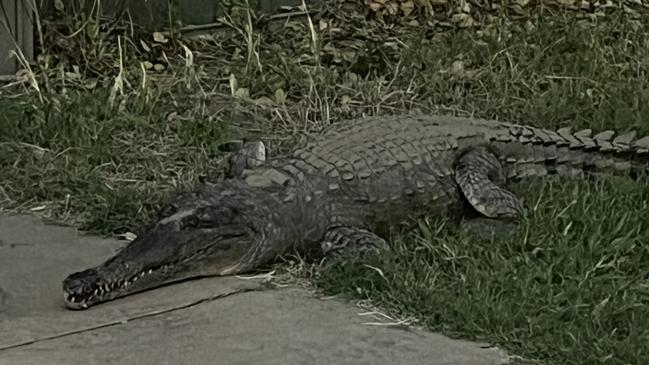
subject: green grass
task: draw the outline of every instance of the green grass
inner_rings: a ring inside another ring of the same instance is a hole
[[[30,208],[47,207],[58,217],[76,222],[80,228],[101,233],[121,233],[140,228],[167,192],[189,185],[200,174],[207,174],[215,167],[227,126],[226,122],[210,121],[204,118],[169,121],[151,109],[162,107],[156,103],[145,105],[135,100],[120,111],[106,107],[107,94],[100,91],[91,93],[75,93],[67,97],[49,100],[44,107],[10,101],[0,103],[0,107],[5,113],[0,116],[0,168],[4,171],[0,187],[6,198],[8,207],[26,206]]]
[[[391,245],[393,252],[376,257],[336,263],[320,274],[316,283],[328,293],[342,293],[350,297],[368,299],[388,311],[419,320],[421,325],[458,337],[468,337],[498,344],[523,357],[554,364],[646,364],[649,359],[649,277],[647,269],[649,262],[649,219],[646,213],[649,202],[649,187],[617,180],[606,180],[590,183],[551,179],[518,186],[516,190],[532,207],[528,220],[509,236],[484,239],[472,233],[466,227],[441,220],[423,222],[412,232],[395,238]]]
[[[274,154],[328,123],[363,115],[389,114],[413,110],[490,118],[552,128],[569,125],[578,128],[632,130],[649,135],[649,15],[636,5],[640,17],[622,9],[607,9],[602,17],[580,18],[584,13],[526,6],[521,20],[510,20],[511,11],[483,12],[483,24],[477,29],[432,27],[425,17],[392,23],[338,8],[338,3],[312,17],[318,33],[315,45],[307,21],[258,22],[248,29],[248,15],[233,11],[227,30],[202,40],[176,39],[161,46],[145,36],[148,52],[126,27],[92,28],[49,50],[51,58],[34,66],[40,92],[0,88],[0,209],[43,212],[84,229],[107,234],[138,230],[168,192],[194,184],[198,176],[218,173],[223,141],[235,135],[262,136]],[[418,229],[393,235],[391,252],[376,258],[344,262],[323,270],[314,279],[324,291],[369,300],[386,311],[413,318],[425,326],[454,336],[492,341],[516,355],[550,364],[649,364],[649,261],[646,181],[632,182],[623,179],[588,181],[546,178],[514,185],[516,192],[525,199],[531,215],[511,236],[487,240],[474,236],[461,224],[432,220],[419,223]],[[165,65],[165,72],[142,71],[141,60]],[[112,106],[110,93],[116,79],[123,81],[124,96],[117,93]],[[117,35],[121,36],[123,69],[118,68]],[[192,52],[191,63],[180,43]]]

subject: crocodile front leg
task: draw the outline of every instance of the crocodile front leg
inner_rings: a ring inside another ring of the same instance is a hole
[[[321,244],[322,254],[330,256],[337,256],[363,254],[375,254],[388,249],[388,245],[386,241],[371,231],[351,226],[337,226],[329,229],[326,233],[324,239]]]
[[[515,219],[522,217],[524,209],[523,205],[513,193],[500,186],[505,180],[500,162],[494,153],[490,152],[487,147],[482,146],[468,149],[458,157],[455,163],[455,180],[464,195],[473,208],[488,218]]]

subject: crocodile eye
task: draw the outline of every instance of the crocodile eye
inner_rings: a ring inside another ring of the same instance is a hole
[[[201,224],[205,226],[212,226],[216,224],[227,224],[232,222],[233,213],[232,210],[226,207],[213,207],[209,206],[200,208],[196,211],[196,216],[201,220]]]
[[[181,229],[186,228],[195,228],[199,226],[200,222],[200,221],[195,215],[191,215],[186,217],[181,220]]]
[[[211,209],[202,208],[198,210],[197,210],[196,214],[200,219],[203,224],[210,224],[215,223],[218,217],[218,215]]]
[[[168,204],[163,207],[160,212],[160,218],[165,218],[170,216],[174,214],[178,211],[178,207],[174,204]]]

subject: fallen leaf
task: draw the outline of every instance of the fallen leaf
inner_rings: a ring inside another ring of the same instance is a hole
[[[234,74],[230,74],[229,78],[229,82],[232,96],[233,94],[234,96],[238,88],[238,83],[236,78]]]
[[[175,111],[173,111],[167,115],[166,118],[167,121],[172,121],[176,119],[177,119],[178,115],[179,114]]]
[[[95,79],[85,79],[83,83],[85,88],[89,90],[90,90],[94,89],[97,85],[97,80]]]
[[[280,88],[276,90],[274,94],[275,100],[277,104],[284,104],[286,100],[286,96],[284,91],[282,91],[284,90]]]
[[[160,32],[154,32],[153,34],[153,38],[155,42],[160,43],[167,43],[168,41],[168,39]]]
[[[266,96],[262,96],[258,98],[254,100],[254,101],[256,105],[265,106],[272,106],[274,103],[274,101],[268,97]]]
[[[413,12],[414,8],[414,4],[413,1],[409,0],[406,1],[401,3],[400,6],[401,9],[405,17],[409,15]]]
[[[383,7],[383,5],[379,3],[374,2],[369,5],[369,6],[372,11],[377,11]]]
[[[325,20],[321,19],[319,21],[319,30],[322,31],[328,28],[328,24]]]
[[[631,8],[626,5],[623,5],[623,9],[625,13],[629,14],[630,16],[634,18],[638,18],[640,17],[640,13],[637,11]]]
[[[137,235],[131,232],[124,232],[126,233],[118,234],[117,233],[116,238],[119,239],[123,240],[132,241],[136,238],[137,238]]]
[[[470,14],[464,13],[457,13],[452,16],[451,20],[455,23],[462,28],[466,28],[470,27],[474,25],[474,21]]]
[[[140,42],[142,47],[146,52],[150,52],[150,47],[145,43],[147,42],[143,42],[145,41],[141,39]]]
[[[248,98],[249,96],[249,89],[247,88],[240,88],[235,91],[234,96],[240,98]]]
[[[394,15],[397,14],[399,8],[397,4],[395,3],[389,3],[385,6],[387,10],[390,15]]]
[[[464,73],[464,69],[465,69],[463,61],[459,60],[456,60],[452,63],[450,72],[458,76],[462,76]]]
[[[73,72],[65,72],[65,77],[69,79],[76,80],[80,79],[81,77],[81,75],[77,73]]]

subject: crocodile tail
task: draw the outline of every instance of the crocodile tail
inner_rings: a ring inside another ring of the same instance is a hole
[[[638,139],[635,132],[631,132],[618,135],[613,131],[609,130],[593,135],[590,129],[572,132],[570,128],[562,128],[555,131],[522,126],[510,125],[507,144],[515,142],[516,147],[509,148],[510,152],[504,157],[505,169],[509,178],[520,178],[550,174],[557,174],[565,176],[577,176],[587,173],[627,174],[635,177],[649,170],[649,135]],[[501,142],[505,142],[501,136]]]

